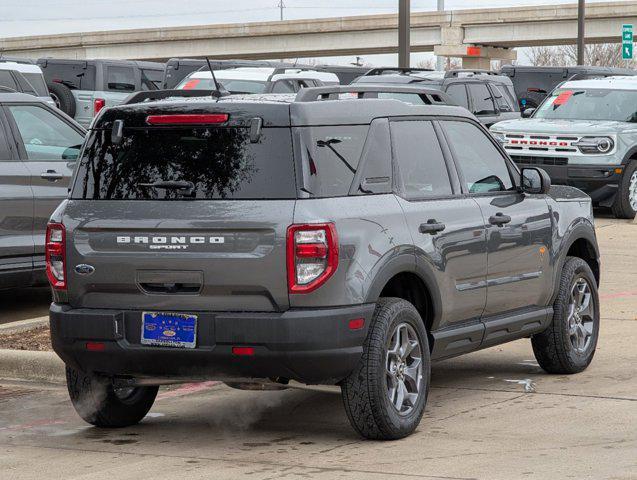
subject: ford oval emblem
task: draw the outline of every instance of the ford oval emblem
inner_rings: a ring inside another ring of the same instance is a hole
[[[95,270],[96,269],[92,266],[87,264],[80,264],[75,267],[75,272],[80,275],[88,275],[92,274]]]

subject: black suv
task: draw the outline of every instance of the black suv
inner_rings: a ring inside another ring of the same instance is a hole
[[[505,65],[501,68],[500,73],[510,78],[513,84],[518,102],[522,110],[529,108],[537,108],[551,91],[561,83],[570,80],[580,80],[620,75],[636,75],[637,71],[632,69],[591,66],[546,67]]]
[[[500,121],[520,118],[520,114],[512,84],[510,79],[494,72],[483,70],[452,70],[445,72],[426,69],[408,68],[376,68],[369,71],[363,76],[355,80],[352,84],[413,85],[439,89],[449,95],[456,105],[462,106],[470,111],[484,124],[488,127]]]
[[[54,295],[50,316],[52,346],[66,364],[69,395],[78,412],[87,422],[104,427],[122,427],[142,420],[152,405],[160,384],[215,377],[241,389],[254,382],[281,387],[293,380],[309,384],[336,384],[342,387],[345,409],[353,427],[366,438],[395,439],[411,434],[421,419],[429,390],[431,362],[530,336],[538,363],[548,372],[567,374],[583,371],[593,358],[599,331],[599,258],[589,197],[571,187],[550,188],[549,176],[537,167],[519,170],[488,131],[464,108],[443,105],[439,91],[416,87],[358,86],[307,88],[294,95],[202,97],[191,91],[142,92],[122,106],[106,109],[95,121],[85,143],[68,199],[54,212],[47,230],[47,271]],[[386,93],[421,95],[421,106],[379,96]]]

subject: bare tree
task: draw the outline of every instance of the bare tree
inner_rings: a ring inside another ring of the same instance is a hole
[[[447,61],[445,64],[445,70],[450,70],[462,68],[462,64],[461,59],[457,58],[453,58],[447,57]],[[435,58],[427,58],[418,62],[417,66],[418,68],[429,69],[435,70],[436,66]]]
[[[634,60],[622,60],[621,44],[604,43],[602,44],[590,44],[586,46],[584,57],[586,65],[611,67],[632,68],[637,67],[637,62]],[[528,55],[529,59],[532,65],[537,66],[565,66],[576,65],[577,61],[577,49],[576,45],[563,45],[565,46],[548,47],[550,46],[530,47]]]

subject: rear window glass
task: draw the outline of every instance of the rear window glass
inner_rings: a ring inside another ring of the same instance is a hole
[[[363,126],[338,126],[306,127],[300,128],[300,140],[302,172],[303,180],[302,191],[314,197],[347,196],[355,175],[370,125]]]
[[[296,198],[296,190],[290,130],[285,128],[265,128],[258,143],[251,143],[248,128],[131,128],[125,129],[122,142],[118,145],[111,143],[111,130],[94,130],[87,141],[70,198],[79,199],[116,200],[168,200],[189,198],[198,199],[285,199]],[[174,185],[182,185],[181,190]]]
[[[42,75],[38,73],[22,73],[22,74],[35,90],[38,96],[48,96],[49,94],[48,89],[45,83],[44,79]]]
[[[113,91],[118,91],[131,92],[135,91],[135,78],[134,69],[131,67],[109,66],[107,69],[106,85],[108,90]]]
[[[95,66],[78,63],[67,64],[63,63],[51,63],[39,64],[48,82],[55,82],[62,83],[72,89],[95,91],[95,85],[96,73]]]

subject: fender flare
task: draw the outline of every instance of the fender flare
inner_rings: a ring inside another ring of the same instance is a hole
[[[629,164],[632,160],[637,160],[637,145],[631,147],[625,155],[621,163],[621,164],[625,166]]]
[[[375,303],[377,302],[384,287],[395,275],[402,273],[408,273],[416,275],[424,284],[428,291],[432,303],[433,319],[432,319],[434,327],[441,315],[442,305],[440,290],[436,281],[433,271],[429,265],[421,261],[417,266],[414,249],[412,248],[407,251],[394,255],[376,268],[370,275],[374,278],[367,289],[367,294],[365,298],[365,303]]]
[[[594,228],[590,223],[579,223],[571,224],[560,245],[560,253],[557,259],[553,283],[553,294],[551,300],[551,304],[555,301],[559,288],[560,277],[570,249],[576,241],[583,239],[593,248],[595,259],[594,259],[597,264],[597,269],[598,283],[599,285],[600,261],[600,255],[595,233]]]

